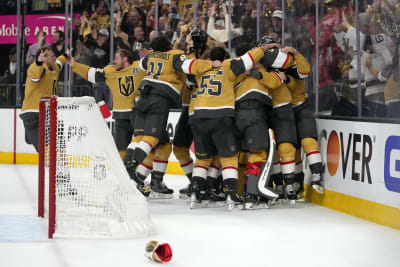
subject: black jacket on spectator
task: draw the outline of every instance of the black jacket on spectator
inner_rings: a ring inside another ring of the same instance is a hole
[[[128,24],[127,21],[129,13],[130,12],[126,12],[123,16],[121,22],[121,30],[127,34],[128,34],[129,38],[135,37],[134,36],[134,30],[135,26],[142,26],[143,29],[145,29],[146,23],[146,13],[140,8],[136,7],[135,9],[137,10],[141,18],[141,25],[135,25],[133,26]],[[145,33],[146,35],[146,32]]]
[[[105,66],[109,63],[109,56],[110,58],[109,51],[110,51],[109,44],[108,42],[105,43],[100,47],[95,39],[94,39],[89,35],[84,43],[87,48],[88,48],[89,52],[89,56],[90,60],[89,59],[90,64],[89,65],[96,68],[101,68]],[[80,35],[81,40],[81,42],[83,38]]]

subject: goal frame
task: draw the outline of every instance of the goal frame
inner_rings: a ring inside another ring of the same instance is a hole
[[[48,97],[40,98],[39,111],[39,144],[38,184],[38,216],[44,218],[45,200],[45,188],[46,146],[45,140],[46,134],[46,104],[49,104],[50,127],[49,130],[49,146],[48,144],[49,157],[48,161],[49,167],[49,192],[48,221],[48,238],[52,238],[55,231],[56,201],[55,197],[56,189],[56,162],[57,152],[56,148],[57,144],[56,138],[57,130],[57,96],[52,96]]]

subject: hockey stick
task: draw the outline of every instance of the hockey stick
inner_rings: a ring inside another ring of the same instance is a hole
[[[270,174],[272,170],[273,162],[275,157],[276,143],[273,130],[269,128],[269,138],[270,144],[268,156],[267,160],[264,164],[263,169],[259,178],[257,186],[260,193],[265,196],[271,198],[277,198],[279,195],[274,192],[268,188],[268,185]]]

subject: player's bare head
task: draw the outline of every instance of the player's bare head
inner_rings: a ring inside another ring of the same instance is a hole
[[[171,45],[169,41],[163,36],[158,36],[160,37],[156,37],[153,41],[151,41],[150,45],[153,50],[153,51],[160,52],[166,52],[170,50],[171,50]]]
[[[127,62],[130,64],[131,64],[135,61],[140,59],[138,53],[136,51],[132,51],[127,49],[119,49],[116,51],[116,55],[119,54],[122,59],[126,58]]]
[[[210,58],[212,61],[217,60],[223,61],[226,57],[226,50],[222,47],[216,47],[212,49],[210,54]]]
[[[243,55],[251,49],[254,47],[249,43],[241,43],[236,49],[236,55],[239,57]]]

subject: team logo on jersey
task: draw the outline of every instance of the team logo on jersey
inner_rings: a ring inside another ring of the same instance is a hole
[[[130,96],[134,91],[134,83],[133,76],[127,76],[123,77],[119,77],[118,80],[119,85],[120,93],[125,96]]]
[[[184,61],[189,58],[185,55],[181,55],[180,58],[181,61]]]

